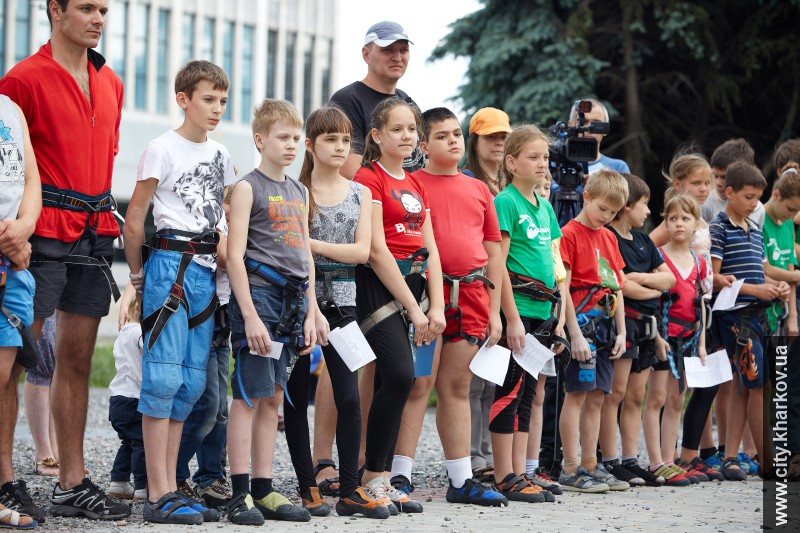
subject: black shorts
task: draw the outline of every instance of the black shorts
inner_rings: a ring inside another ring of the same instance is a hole
[[[626,350],[620,359],[639,359],[643,344],[655,341],[648,341],[645,339],[647,324],[641,320],[625,317],[626,337]]]
[[[47,318],[57,310],[98,318],[108,315],[110,309],[111,291],[107,278],[99,267],[80,265],[69,265],[53,262],[31,264],[29,270],[35,278],[36,286],[34,301],[34,318]],[[54,257],[67,255],[75,244],[53,239],[36,236],[31,236],[32,252]],[[104,257],[110,265],[113,258],[113,237],[97,236],[94,257]],[[73,253],[77,255],[90,255],[89,236],[83,236]]]

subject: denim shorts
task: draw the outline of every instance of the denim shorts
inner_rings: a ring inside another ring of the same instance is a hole
[[[189,330],[188,318],[202,312],[211,301],[216,290],[214,272],[209,268],[192,261],[185,273],[184,290],[190,308],[188,313],[185,305],[180,305],[178,311],[172,315],[152,348],[147,348],[152,331],[145,334],[142,373],[142,387],[139,406],[140,413],[156,418],[168,418],[184,422],[205,388],[209,353],[214,325],[213,317],[197,327]],[[145,283],[143,295],[143,315],[147,316],[161,308],[176,279],[181,253],[163,250],[153,250],[145,267]]]
[[[5,294],[3,304],[9,311],[21,319],[24,325],[29,326],[33,323],[33,302],[36,284],[29,270],[15,271],[8,267]],[[0,347],[22,347],[22,338],[18,330],[7,319],[4,315],[0,315]]]
[[[289,375],[298,355],[298,348],[289,344],[284,344],[280,359],[251,354],[246,342],[245,325],[240,306],[232,293],[228,308],[231,327],[231,343],[235,361],[233,373],[231,377],[232,390],[234,399],[256,398],[268,398],[274,396],[277,386],[285,390]],[[250,285],[250,294],[257,313],[272,336],[285,310],[285,302],[282,289],[273,285],[263,286]],[[301,310],[295,326],[295,334],[301,335],[307,307],[307,298],[303,298]]]

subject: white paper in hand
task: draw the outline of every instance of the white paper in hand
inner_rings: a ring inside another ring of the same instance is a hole
[[[724,349],[707,356],[705,366],[703,366],[699,357],[688,357],[684,359],[687,386],[694,388],[704,388],[711,387],[732,380],[732,374],[731,365],[725,350]]]
[[[722,311],[730,309],[735,305],[738,294],[744,282],[744,279],[734,281],[730,287],[724,287],[719,293],[713,306],[712,311]]]
[[[271,351],[267,355],[262,357],[267,357],[279,360],[281,356],[282,350],[284,343],[276,342],[278,341],[271,340]],[[261,355],[253,350],[249,350],[250,354],[255,355]]]
[[[533,376],[537,377],[546,363],[556,355],[553,352],[543,345],[532,335],[528,333],[525,337],[525,343],[522,353],[512,352],[517,363],[527,372]]]
[[[375,355],[368,342],[359,327],[357,322],[354,321],[342,328],[338,327],[329,332],[328,339],[337,351],[342,359],[351,371],[355,371],[372,361],[376,359]]]
[[[486,380],[501,386],[504,382],[508,367],[511,351],[498,345],[487,349],[488,338],[487,342],[479,349],[469,366],[470,370],[476,375]]]

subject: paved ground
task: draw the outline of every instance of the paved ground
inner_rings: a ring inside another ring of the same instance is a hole
[[[488,509],[447,503],[444,498],[446,478],[435,427],[434,413],[429,411],[418,451],[418,465],[415,469],[414,480],[421,487],[413,494],[425,507],[424,514],[399,516],[381,522],[359,518],[340,518],[334,515],[305,524],[267,523],[265,527],[282,531],[401,531],[460,532],[493,530],[542,532],[579,530],[604,532],[629,531],[753,531],[760,529],[762,504],[761,483],[754,478],[745,483],[712,482],[681,489],[647,488],[596,496],[566,494],[553,503],[532,505],[513,503],[508,508]],[[110,469],[118,443],[107,419],[108,407],[108,391],[95,389],[91,391],[91,405],[86,435],[86,456],[92,479],[103,487],[108,487]],[[221,522],[190,528],[168,528],[142,523],[141,506],[137,505],[128,521],[120,524],[91,522],[85,520],[48,518],[43,531],[127,531],[140,529],[166,531],[250,531],[254,529]],[[32,475],[33,447],[22,407],[13,451],[18,475],[28,481],[36,501],[45,504],[52,487],[52,480]],[[294,480],[285,440],[279,436],[275,467],[277,488],[287,495],[293,494]]]

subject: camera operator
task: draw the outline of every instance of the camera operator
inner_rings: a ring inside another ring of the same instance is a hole
[[[594,161],[589,163],[588,172],[590,174],[603,169],[609,169],[624,173],[630,173],[629,165],[623,160],[611,158],[599,152],[602,144],[605,134],[591,133],[590,136],[598,141],[598,158]],[[594,121],[609,122],[609,115],[607,109],[602,103],[595,99],[585,99],[592,103],[591,111],[585,114],[586,121],[585,125],[589,125]],[[571,108],[569,118],[569,126],[578,126],[578,103],[581,101],[576,101]]]

